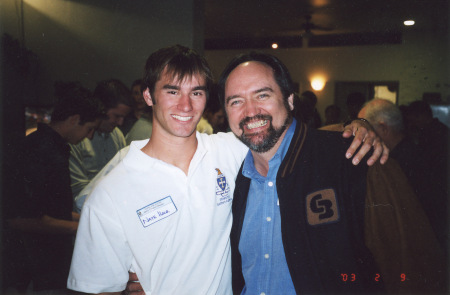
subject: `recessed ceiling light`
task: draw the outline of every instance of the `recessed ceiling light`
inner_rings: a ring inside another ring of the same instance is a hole
[[[414,20],[406,20],[405,22],[404,20],[404,25],[407,26],[412,26],[416,23],[415,22]]]

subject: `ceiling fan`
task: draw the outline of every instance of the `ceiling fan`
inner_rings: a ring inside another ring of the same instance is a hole
[[[310,38],[314,35],[313,32],[314,30],[321,31],[329,31],[333,30],[333,28],[319,25],[316,24],[311,21],[312,17],[311,14],[308,14],[304,16],[305,21],[301,26],[303,32],[301,34],[303,46],[303,48],[307,48],[309,43]]]

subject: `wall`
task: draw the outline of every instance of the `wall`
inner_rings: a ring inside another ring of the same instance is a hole
[[[365,46],[322,48],[267,49],[262,51],[276,55],[288,66],[294,82],[298,82],[300,86],[299,91],[312,90],[309,81],[314,74],[321,74],[327,77],[327,82],[323,90],[319,92],[314,91],[318,97],[318,109],[324,119],[324,110],[328,105],[333,104],[335,91],[334,82],[339,81],[365,81],[369,82],[384,81],[399,81],[399,104],[407,104],[412,101],[421,99],[424,92],[440,92],[443,99],[450,103],[450,79],[449,75],[450,61],[450,50],[447,35],[430,32],[417,32],[411,30],[403,34],[403,44],[380,46]],[[208,50],[205,54],[217,79],[221,72],[229,61],[236,55],[243,51],[235,50],[218,51]]]
[[[150,53],[164,46],[180,44],[199,49],[203,47],[202,1],[171,0],[167,1],[135,0],[131,1],[115,0],[98,0],[94,1],[84,0],[2,0],[1,4],[3,31],[11,35],[36,54],[39,61],[39,83],[35,98],[26,97],[27,103],[47,104],[53,102],[53,81],[58,80],[77,80],[87,87],[94,88],[98,81],[110,78],[117,78],[129,85],[137,78],[141,77],[145,61]]]

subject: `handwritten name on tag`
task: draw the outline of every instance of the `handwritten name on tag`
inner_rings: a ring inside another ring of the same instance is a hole
[[[177,212],[177,209],[171,197],[169,196],[146,206],[136,211],[139,218],[143,226],[146,227],[159,221]]]

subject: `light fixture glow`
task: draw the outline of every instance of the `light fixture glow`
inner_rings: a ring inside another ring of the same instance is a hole
[[[314,90],[319,91],[323,90],[323,89],[325,85],[325,79],[322,77],[316,77],[311,80],[311,86]]]
[[[273,43],[271,47],[274,49],[277,49],[278,48],[278,44],[277,43]]]
[[[404,25],[407,26],[412,26],[416,23],[415,22],[414,20],[406,20],[405,22],[404,20]]]

